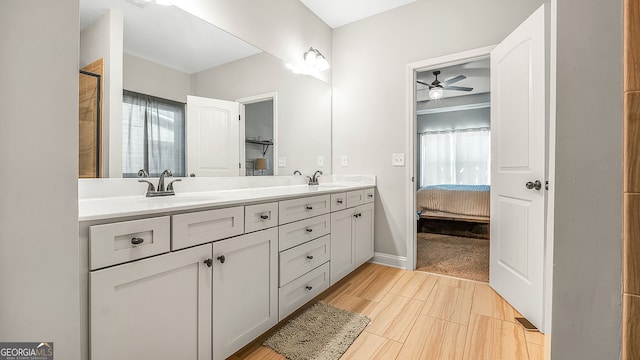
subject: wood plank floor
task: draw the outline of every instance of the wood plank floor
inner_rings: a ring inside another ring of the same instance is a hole
[[[372,321],[343,356],[342,359],[404,359],[411,360],[422,359],[445,360],[451,359],[476,360],[534,360],[543,359],[544,349],[544,335],[537,332],[526,332],[514,320],[518,313],[485,283],[470,281],[415,271],[407,271],[374,264],[365,264],[345,279],[321,295],[319,299],[338,307],[367,315]],[[284,360],[284,357],[263,346],[258,341],[228,358],[234,360],[246,359],[255,360]]]

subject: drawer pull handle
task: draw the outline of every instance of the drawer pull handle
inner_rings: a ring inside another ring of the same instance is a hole
[[[314,230],[312,228],[308,228],[307,227],[306,232],[310,233]]]
[[[306,288],[305,286],[306,290],[310,291],[314,288],[311,286],[306,286]]]
[[[138,245],[143,243],[144,241],[144,239],[139,237],[135,237],[131,239],[131,243],[134,245]]]
[[[226,259],[224,255],[220,255],[222,256],[218,256],[217,259],[221,264],[224,264],[226,260]]]
[[[210,257],[208,260],[207,258],[204,262],[208,267],[212,267],[213,261]]]
[[[269,218],[269,216],[267,215],[260,215],[260,218],[263,220],[268,220]]]
[[[311,255],[306,256],[307,259],[312,260],[314,257]]]
[[[367,196],[369,197],[367,198],[372,198],[373,196],[372,192],[371,194],[370,192]]]
[[[342,199],[338,199],[336,202],[338,203],[336,204],[342,204],[343,202],[343,200]]]
[[[362,216],[362,214],[361,213],[357,213],[353,215],[353,217],[358,218]]]
[[[306,207],[307,210],[313,210],[313,207],[308,205]]]

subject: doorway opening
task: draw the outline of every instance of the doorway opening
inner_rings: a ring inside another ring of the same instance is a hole
[[[241,141],[241,149],[244,159],[246,176],[258,176],[277,175],[277,166],[274,166],[274,161],[277,157],[277,143],[276,139],[277,129],[277,93],[269,93],[236,100],[238,102],[243,105],[243,119],[240,131]]]
[[[489,242],[491,166],[490,138],[490,66],[488,56],[457,64],[446,64],[417,70],[415,94],[416,140],[415,155],[416,163],[415,192],[417,221],[416,252],[416,270],[429,272],[484,282],[489,282]]]

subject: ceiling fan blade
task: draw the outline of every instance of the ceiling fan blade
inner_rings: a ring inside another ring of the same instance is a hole
[[[417,82],[418,83],[429,87],[430,89],[432,86],[432,85],[428,83],[423,82],[419,80],[416,80]]]
[[[469,87],[451,86],[449,86],[444,88],[447,90],[465,91],[471,91],[474,89]]]
[[[447,86],[452,84],[463,80],[467,77],[463,75],[459,75],[452,78],[446,80],[442,82],[442,85],[446,87]]]

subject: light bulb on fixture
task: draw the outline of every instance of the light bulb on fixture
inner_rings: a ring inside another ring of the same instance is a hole
[[[319,50],[310,47],[309,50],[304,53],[303,57],[306,65],[310,68],[314,68],[318,70],[318,71],[322,71],[326,70],[330,67],[328,62],[325,57],[321,54]]]
[[[317,54],[317,50],[311,48],[306,52],[304,54],[304,60],[307,66],[312,67],[316,65],[318,55]]]
[[[433,100],[441,99],[444,95],[444,90],[443,88],[438,86],[439,87],[434,87],[429,90],[429,98]]]

